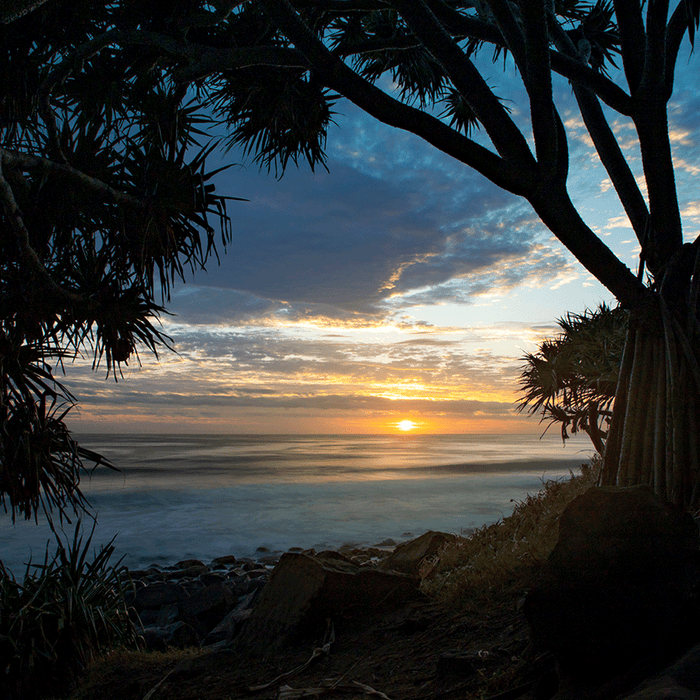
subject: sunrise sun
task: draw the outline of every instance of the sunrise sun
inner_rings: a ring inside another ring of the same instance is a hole
[[[410,431],[416,428],[417,424],[410,420],[402,420],[397,423],[397,428],[400,430],[405,432]]]

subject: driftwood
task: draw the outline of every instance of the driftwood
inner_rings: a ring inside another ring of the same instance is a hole
[[[171,674],[173,673],[174,669],[170,671],[150,690],[144,696],[143,700],[150,700],[154,696],[156,692]]]
[[[358,690],[367,695],[379,697],[383,700],[391,700],[386,694],[358,681],[351,681],[348,683],[341,683],[342,678],[337,680],[329,679],[324,679],[319,687],[303,688],[295,689],[285,685],[280,687],[278,696],[278,700],[297,700],[301,698],[313,697],[317,697],[328,694],[332,692],[350,692],[357,693]]]
[[[335,633],[332,623],[330,623],[327,634],[327,640],[322,647],[318,647],[314,649],[310,658],[303,664],[293,669],[278,676],[272,680],[264,684],[253,686],[249,686],[246,690],[250,693],[254,693],[261,692],[277,685],[301,673],[317,661],[320,657],[329,655],[331,646],[335,641]]]

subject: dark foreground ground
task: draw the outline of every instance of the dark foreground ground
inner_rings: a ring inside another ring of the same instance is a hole
[[[549,700],[556,690],[554,660],[531,642],[529,628],[520,607],[537,574],[538,562],[545,562],[556,540],[559,516],[568,503],[595,483],[596,470],[583,465],[581,473],[568,480],[544,483],[542,491],[516,504],[512,515],[481,530],[440,555],[432,585],[424,587],[433,597],[408,601],[393,609],[360,610],[334,618],[332,628],[322,627],[265,659],[231,651],[203,652],[197,649],[159,653],[114,653],[95,662],[69,700],[236,700],[246,698],[293,700],[306,697],[351,698],[378,697],[393,700],[432,700],[458,698],[481,700]]]
[[[530,642],[527,624],[519,609],[519,601],[512,598],[508,601],[496,601],[472,611],[456,611],[453,607],[428,601],[408,603],[401,608],[382,612],[365,612],[334,621],[324,638],[302,640],[269,659],[248,659],[231,651],[203,652],[195,651],[141,654],[116,653],[94,664],[83,683],[72,696],[72,700],[231,700],[239,698],[378,697],[398,699],[487,698],[499,696],[499,700],[513,700],[517,698],[547,698],[552,692],[553,661],[536,650]],[[333,641],[307,665],[316,650],[334,637]]]

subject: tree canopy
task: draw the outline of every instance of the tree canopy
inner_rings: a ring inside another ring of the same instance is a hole
[[[101,456],[80,447],[68,432],[64,419],[76,400],[57,378],[63,363],[86,351],[92,354],[94,366],[117,378],[120,366],[142,350],[156,352],[169,341],[156,324],[173,282],[189,268],[201,267],[214,249],[218,230],[225,245],[230,235],[224,197],[215,192],[204,163],[213,146],[205,131],[209,120],[165,71],[149,68],[150,57],[140,54],[123,55],[102,38],[122,9],[98,3],[50,3],[1,27],[0,90],[0,197],[3,213],[0,230],[0,499],[12,515],[35,516],[38,510],[82,508],[86,505],[78,486],[83,462],[105,463]]]
[[[87,347],[115,374],[140,346],[153,351],[167,341],[154,324],[171,286],[187,266],[201,266],[215,247],[214,220],[227,242],[228,230],[223,197],[207,185],[208,124],[227,128],[224,145],[241,147],[262,166],[281,174],[290,163],[305,161],[313,168],[325,164],[325,144],[335,102],[342,96],[376,119],[414,134],[530,204],[546,226],[631,314],[630,330],[606,455],[606,481],[616,483],[647,481],[682,505],[700,497],[700,467],[692,445],[678,434],[696,431],[699,408],[681,392],[700,383],[697,348],[698,242],[684,244],[668,127],[668,107],[683,39],[693,40],[700,17],[700,0],[410,0],[188,0],[157,2],[74,0],[8,0],[2,4],[0,99],[2,220],[0,224],[2,329],[0,492],[14,510],[29,515],[37,508],[36,474],[45,474],[46,455],[77,455],[75,445],[64,435],[60,448],[50,441],[73,398],[56,383],[55,370],[67,356]],[[555,81],[568,81],[589,135],[642,249],[639,271],[632,272],[582,218],[567,189],[570,169],[568,135],[555,98]],[[510,95],[496,94],[480,70],[477,56],[481,51],[515,69],[524,91],[518,120],[509,111]],[[610,124],[617,115],[632,120],[642,156],[644,189],[637,180]],[[655,424],[642,426],[634,387],[653,393]],[[653,461],[637,469],[635,446],[646,445]],[[75,492],[69,478],[57,501]]]

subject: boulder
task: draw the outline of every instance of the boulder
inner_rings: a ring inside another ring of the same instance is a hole
[[[700,700],[700,645],[694,647],[675,663],[659,675],[645,683],[631,694],[627,696],[625,700]]]
[[[151,626],[143,628],[140,633],[145,645],[148,650],[155,651],[162,651],[168,648],[184,648],[199,645],[199,637],[196,631],[189,625],[181,621],[164,626]]]
[[[524,602],[524,612],[532,629],[533,639],[541,646],[553,652],[557,660],[560,680],[560,697],[603,697],[615,695],[687,647],[698,637],[697,586],[700,565],[698,529],[691,516],[655,495],[649,487],[628,488],[596,487],[573,500],[561,516],[557,544]]]
[[[217,568],[221,566],[231,566],[236,564],[237,560],[236,556],[230,555],[226,555],[224,556],[215,558],[212,562],[212,566]]]
[[[379,568],[383,570],[391,570],[404,573],[418,575],[424,562],[438,553],[446,544],[455,540],[455,535],[439,532],[429,531],[419,537],[399,545],[385,558],[379,564]]]
[[[226,646],[231,642],[238,632],[243,622],[251,616],[253,603],[259,591],[254,591],[239,600],[235,608],[228,613],[207,635],[201,642],[201,646],[205,646],[218,645],[219,647]]]
[[[345,558],[336,556],[319,559],[300,553],[284,553],[262,592],[250,616],[235,640],[235,649],[242,653],[263,656],[273,653],[298,635],[318,631],[327,618],[360,610],[369,606],[390,605],[421,597],[418,578],[404,574],[360,568]]]
[[[174,582],[163,582],[159,583],[155,583],[135,589],[131,602],[138,612],[149,609],[156,609],[169,604],[178,603],[186,599],[187,594],[180,585]]]
[[[189,569],[193,567],[204,567],[205,565],[203,562],[197,559],[185,559],[187,560],[182,560],[176,563],[174,567],[178,569]]]
[[[202,637],[209,633],[226,615],[237,604],[237,599],[224,583],[215,583],[194,593],[181,602],[179,606],[179,617],[194,628]]]

